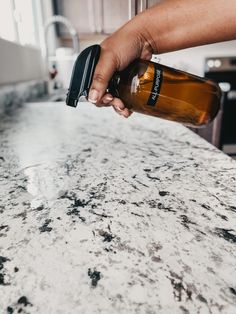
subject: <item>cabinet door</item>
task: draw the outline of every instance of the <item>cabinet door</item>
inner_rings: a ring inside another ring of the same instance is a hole
[[[112,33],[124,24],[131,18],[138,13],[143,11],[148,8],[156,4],[162,0],[118,0],[120,1],[114,0],[97,0],[94,7],[95,11],[95,18],[101,11],[101,18],[100,16],[101,23],[101,27],[102,32],[107,33]],[[99,2],[102,9],[96,8],[96,6],[99,6]],[[99,28],[98,32],[101,30]]]
[[[162,1],[164,0],[129,0],[131,5],[131,6],[135,8],[135,14],[137,14],[145,10]]]
[[[156,4],[161,2],[161,0],[147,0],[147,7],[149,8]]]
[[[85,0],[53,0],[55,14],[61,14],[68,18],[72,24],[80,34],[87,33],[104,33],[109,34],[114,32],[136,14],[161,1],[162,0]],[[67,30],[59,24],[59,35],[64,36],[68,35]]]
[[[80,0],[58,0],[54,1],[56,2],[58,10],[57,14],[59,14],[63,15],[70,20],[70,21],[79,33],[92,33],[96,31],[96,21],[94,15],[94,4],[96,4],[96,2],[92,0],[86,0],[88,1]],[[63,28],[61,28],[61,35],[65,35],[63,33],[67,34],[67,30]]]
[[[112,33],[120,27],[129,20],[130,16],[130,3],[134,0],[86,0],[88,1],[80,0],[54,0],[54,3],[57,9],[55,13],[57,14],[61,14],[68,18],[79,33]],[[60,27],[60,34],[67,33],[67,31]]]
[[[102,6],[102,28],[103,32],[108,33],[112,33],[124,24],[131,18],[135,15],[160,2],[162,0],[118,0],[120,1],[114,0],[99,0],[98,3],[100,2]],[[100,10],[95,10],[98,11]]]
[[[121,1],[113,0],[102,0],[103,10],[103,18],[102,16],[103,24],[103,32],[108,33],[112,33],[124,24],[129,20],[129,1],[125,0],[119,0]]]

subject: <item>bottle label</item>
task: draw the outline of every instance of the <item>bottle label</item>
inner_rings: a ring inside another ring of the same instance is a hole
[[[158,66],[154,64],[154,76],[152,88],[147,104],[147,105],[151,106],[155,106],[159,95],[162,81],[162,70],[157,67]]]

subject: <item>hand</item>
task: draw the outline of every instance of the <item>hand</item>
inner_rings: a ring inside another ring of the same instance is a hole
[[[156,44],[158,47],[158,53],[168,52],[195,46],[227,40],[231,40],[236,38],[236,21],[235,16],[236,0],[197,0],[166,0],[160,2],[151,8],[136,16],[116,32],[101,43],[102,50],[100,59],[95,70],[94,78],[89,93],[89,100],[99,106],[107,106],[112,105],[117,112],[127,118],[131,113],[118,98],[106,93],[107,86],[114,72],[122,70],[131,63],[134,59],[139,58],[150,60],[152,53],[157,53]]]
[[[119,98],[115,98],[110,94],[106,92],[109,81],[115,71],[120,71],[126,68],[134,59],[139,58],[150,60],[155,49],[152,42],[148,37],[148,33],[145,33],[145,27],[142,26],[143,21],[140,21],[140,15],[134,18],[120,29],[106,39],[101,44],[101,53],[100,58],[95,70],[92,84],[90,88],[88,100],[99,107],[106,106],[112,106],[117,113],[127,118],[131,115],[131,111],[125,107],[123,103]]]

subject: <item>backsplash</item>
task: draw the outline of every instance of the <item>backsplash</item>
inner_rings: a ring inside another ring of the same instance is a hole
[[[24,102],[34,100],[43,96],[47,93],[46,82],[42,80],[40,81],[36,80],[38,81],[32,81],[15,84],[9,85],[4,86],[0,87],[0,114],[4,112],[7,109],[11,107],[17,106],[23,103]]]

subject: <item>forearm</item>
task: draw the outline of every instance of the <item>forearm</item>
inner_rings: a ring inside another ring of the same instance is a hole
[[[92,83],[89,94],[89,100],[99,105],[97,106],[110,104],[121,109],[126,117],[129,116],[128,109],[118,100],[111,95],[106,94],[108,83],[115,71],[121,71],[131,63],[134,59],[138,58],[150,60],[153,53],[162,53],[205,44],[229,40],[236,38],[236,0],[164,0],[160,3],[136,16],[113,34],[104,40],[101,44],[101,52],[99,60],[95,70]]]
[[[154,52],[162,53],[205,44],[229,40],[236,39],[236,0],[165,0],[136,17],[136,25],[140,24],[140,29],[145,36],[148,42],[151,43]]]

